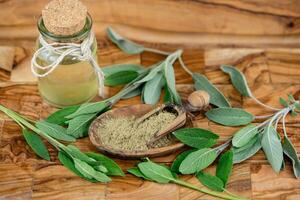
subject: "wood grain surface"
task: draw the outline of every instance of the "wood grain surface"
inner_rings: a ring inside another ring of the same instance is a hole
[[[106,38],[104,29],[109,25],[124,35],[147,46],[171,51],[180,48],[184,49],[183,60],[192,71],[205,74],[230,100],[233,106],[242,107],[256,115],[264,115],[270,112],[249,99],[241,97],[231,85],[228,77],[220,71],[219,64],[231,64],[243,71],[255,96],[263,102],[279,108],[278,97],[285,97],[290,93],[300,100],[300,0],[156,0],[152,1],[142,0],[85,0],[86,4],[94,20],[94,28],[98,41],[99,50],[98,55],[101,65],[120,63],[139,63],[147,66],[164,58],[152,53],[144,53],[140,55],[125,55]],[[168,199],[176,200],[215,199],[209,196],[173,184],[163,185],[141,180],[127,173],[125,177],[118,177],[108,184],[90,183],[81,179],[59,164],[56,150],[48,144],[51,156],[51,163],[38,158],[26,144],[18,125],[0,112],[0,199],[119,199]],[[43,102],[38,92],[35,78],[31,75],[29,66],[37,35],[36,22],[47,0],[0,0],[0,49],[9,49],[9,51],[0,51],[0,60],[6,62],[5,67],[0,69],[0,103],[34,120],[43,119],[56,109]],[[274,173],[265,158],[264,153],[260,152],[241,164],[234,165],[233,173],[228,184],[228,191],[253,199],[300,199],[300,183],[293,175],[290,162],[286,159],[286,169],[278,174]],[[221,126],[209,121],[200,113],[193,122],[193,126],[210,129],[220,135],[219,145],[235,132],[237,128]],[[177,87],[182,97],[186,97],[193,90],[192,79],[175,63]],[[287,119],[287,131],[299,154],[300,152],[300,117],[292,118]],[[87,138],[77,140],[76,144],[82,151],[97,151]],[[125,170],[135,165],[139,161],[114,159]],[[170,164],[178,152],[167,156],[155,158],[153,161]],[[140,103],[140,98],[136,97],[128,100],[123,100],[116,105],[118,107]],[[193,176],[182,176],[182,178],[201,187],[200,183]],[[109,97],[117,92],[120,88],[105,88]],[[215,164],[206,170],[214,172]],[[1,56],[8,54],[11,58],[3,59]]]

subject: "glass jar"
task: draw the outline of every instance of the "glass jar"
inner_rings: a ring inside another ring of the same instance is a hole
[[[64,58],[54,70],[46,76],[38,78],[38,86],[40,94],[46,102],[56,107],[62,107],[84,103],[92,99],[97,95],[98,89],[98,78],[94,68],[88,60],[82,61],[76,57],[69,55]],[[44,25],[42,17],[38,20],[38,28],[42,38],[49,43],[80,43],[91,34],[92,20],[89,14],[87,15],[86,22],[82,30],[72,35],[64,36],[60,35],[56,35],[48,31]],[[47,51],[39,55],[36,59],[37,63],[43,67],[56,60],[59,56],[53,52]],[[97,43],[95,38],[93,43],[91,46],[92,55],[97,62]],[[39,39],[37,41],[37,50],[42,46]],[[42,72],[40,68],[38,72]]]

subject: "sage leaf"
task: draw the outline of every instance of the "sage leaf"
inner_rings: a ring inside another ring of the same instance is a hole
[[[284,107],[288,107],[289,105],[289,104],[286,100],[281,97],[279,99],[279,103]]]
[[[89,179],[93,178],[100,182],[104,182],[105,183],[111,181],[111,180],[108,176],[103,173],[97,171],[91,166],[85,162],[78,159],[74,158],[75,168],[83,175],[87,178]]]
[[[124,85],[131,82],[131,81],[135,80],[138,76],[138,72],[132,71],[121,71],[105,77],[104,85],[105,84],[107,86],[113,87],[115,86]]]
[[[160,98],[162,86],[164,82],[163,75],[160,73],[154,77],[154,78],[149,81],[145,83],[144,88],[143,95],[143,99],[144,103],[149,104],[155,105],[159,100]]]
[[[142,178],[146,180],[151,180],[148,178],[143,174],[142,173],[137,167],[133,167],[135,168],[131,168],[126,171],[133,175],[137,177]]]
[[[238,90],[240,94],[247,97],[251,97],[252,96],[251,91],[248,86],[246,79],[242,72],[236,68],[231,66],[222,65],[221,67],[222,71],[230,75],[231,81],[234,87]]]
[[[207,148],[212,146],[216,143],[216,139],[220,138],[219,137],[219,136],[208,130],[199,128],[182,128],[184,129],[180,129],[174,132],[173,133],[174,136],[183,143],[189,146],[200,149],[201,148]]]
[[[69,120],[65,117],[75,112],[80,106],[81,105],[76,105],[74,106],[69,106],[61,109],[55,112],[48,116],[45,120],[46,121],[50,123],[61,125],[65,125],[65,122]]]
[[[82,178],[91,182],[97,182],[96,180],[92,178],[88,178],[84,176],[77,170],[73,161],[72,158],[71,158],[62,151],[59,151],[58,156],[58,158],[62,165],[64,166],[78,176]]]
[[[77,159],[81,160],[90,164],[96,164],[94,165],[98,164],[95,159],[91,158],[82,152],[77,147],[73,145],[68,145],[66,149],[65,149],[68,154],[72,155],[72,157]]]
[[[93,166],[93,168],[97,171],[107,174],[108,176],[107,172],[108,174],[108,171],[106,167],[100,164],[100,165]]]
[[[151,80],[156,77],[158,73],[162,71],[162,64],[157,65],[155,64],[148,74],[141,79],[136,81],[134,84],[137,84],[144,83]]]
[[[221,155],[217,165],[216,172],[216,176],[222,180],[224,185],[223,188],[225,188],[228,181],[229,177],[231,174],[233,166],[233,154],[232,150],[229,150]]]
[[[189,154],[182,162],[179,168],[179,171],[183,174],[192,174],[198,172],[207,167],[216,159],[217,155],[216,151],[213,149],[208,148],[204,148],[199,150],[198,150]]]
[[[69,142],[75,142],[76,139],[73,137],[69,135],[67,135],[66,129],[63,127],[59,125],[50,123],[46,121],[39,121],[35,124],[38,129],[39,129],[44,133],[56,139]]]
[[[233,146],[236,147],[241,147],[245,145],[254,137],[258,134],[258,128],[254,125],[251,124],[241,129],[234,134],[232,141]]]
[[[124,172],[122,170],[117,163],[113,160],[101,154],[99,154],[91,152],[87,152],[86,155],[95,160],[100,162],[108,171],[106,174],[108,175],[115,176],[125,176]]]
[[[194,73],[193,76],[192,76],[195,83],[194,86],[196,90],[205,90],[210,96],[210,103],[218,107],[231,107],[230,103],[229,102],[226,98],[221,92],[221,91],[214,86],[205,76],[197,73]]]
[[[216,191],[222,192],[224,189],[224,185],[221,179],[208,173],[205,173],[201,171],[196,174],[197,179],[204,185],[210,189]]]
[[[296,101],[293,95],[292,94],[288,94],[288,98],[291,103],[295,102]]]
[[[101,102],[87,103],[83,104],[73,113],[65,117],[68,119],[71,119],[81,115],[89,114],[93,113],[97,113],[100,112],[108,107],[108,104],[106,102],[102,101]]]
[[[254,118],[255,117],[251,114],[242,109],[238,108],[217,108],[210,110],[207,112],[205,114],[208,119],[217,123],[227,126],[239,126],[249,124]]]
[[[116,73],[126,71],[131,71],[136,72],[138,73],[144,69],[144,67],[140,65],[136,64],[114,64],[116,65],[112,65],[106,66],[101,68],[103,73],[104,73],[105,77],[109,76]]]
[[[257,136],[259,135],[254,136],[248,143],[247,142],[244,146],[238,147],[234,147],[233,145],[232,149],[233,148],[235,152],[239,152],[244,150],[247,149],[253,145],[257,142]]]
[[[40,136],[33,132],[26,129],[23,129],[22,132],[25,139],[27,143],[36,154],[40,157],[46,160],[50,161],[50,156],[47,148],[43,142]]]
[[[154,163],[150,161],[146,161],[148,162],[143,162],[138,164],[138,168],[145,176],[153,181],[160,183],[168,183],[172,180],[174,180],[173,174],[172,174],[170,170],[169,170],[165,167],[158,164]]]
[[[124,38],[118,34],[110,27],[108,27],[107,30],[107,34],[110,40],[114,43],[123,51],[128,54],[138,54],[144,51],[144,47],[141,45],[135,43],[129,40]]]
[[[71,135],[76,138],[80,138],[86,136],[87,134],[87,129],[89,126],[92,120],[97,114],[92,113],[92,114],[81,115],[74,118],[69,121],[69,125],[67,129],[67,134],[70,135]]]
[[[164,75],[166,82],[166,83],[168,87],[170,92],[171,92],[174,102],[175,103],[179,105],[181,105],[181,99],[178,93],[177,94],[176,85],[175,76],[174,72],[173,63],[181,54],[183,52],[179,50],[168,56],[164,63],[163,62],[164,68]]]
[[[261,143],[262,147],[267,158],[272,167],[275,172],[279,172],[281,168],[283,160],[283,151],[281,143],[279,138],[278,137],[277,132],[273,126],[269,125],[264,129]]]
[[[164,103],[174,103],[172,94],[171,94],[170,90],[167,85],[166,83],[164,87],[164,94],[165,92],[164,96],[164,100],[163,98]]]
[[[295,103],[294,105],[296,110],[300,111],[300,103]]]
[[[135,89],[130,92],[129,92],[121,97],[123,98],[121,99],[126,99],[133,98],[133,97],[141,95],[142,91],[142,87],[139,87]]]
[[[258,135],[256,136],[255,136],[253,140],[252,140],[241,149],[242,148],[233,148],[233,162],[234,164],[243,162],[244,161],[251,157],[261,149],[261,137],[262,136]]]
[[[292,117],[296,117],[298,114],[296,111],[292,110],[291,111],[291,115]]]
[[[294,174],[296,178],[300,178],[300,162],[298,157],[297,152],[295,148],[289,139],[290,138],[284,137],[283,143],[282,145],[284,153],[285,154],[291,159],[293,166],[293,168]]]
[[[184,151],[177,156],[173,162],[170,169],[172,169],[170,170],[176,173],[179,173],[179,171],[180,173],[179,168],[183,160],[191,153],[195,151],[195,149],[191,149],[191,150]]]

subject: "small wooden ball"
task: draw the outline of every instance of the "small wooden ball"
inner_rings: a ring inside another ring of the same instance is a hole
[[[190,105],[190,109],[191,107],[192,111],[198,111],[207,108],[209,104],[210,98],[210,96],[206,91],[202,90],[198,90],[196,91],[195,91],[188,96],[188,102]]]

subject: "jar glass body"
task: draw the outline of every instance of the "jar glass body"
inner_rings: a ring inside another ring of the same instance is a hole
[[[46,76],[38,78],[38,86],[40,94],[47,103],[57,107],[62,107],[84,103],[92,99],[97,95],[98,89],[98,79],[97,74],[89,61],[81,61],[72,56],[66,56],[54,70]],[[49,43],[53,42],[60,43],[79,43],[87,37],[89,36],[91,29],[92,22],[89,15],[85,27],[79,32],[70,36],[57,36],[48,32],[44,26],[42,19],[39,20],[38,27],[42,37]],[[57,59],[58,55],[51,51],[47,51],[39,56],[37,59],[37,63],[42,66],[45,66]],[[97,43],[95,39],[91,49],[93,57],[97,62]],[[37,49],[41,47],[39,40],[37,40]]]

